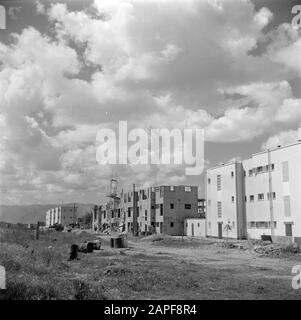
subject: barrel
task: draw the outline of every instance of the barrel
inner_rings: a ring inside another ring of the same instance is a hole
[[[115,238],[111,238],[110,241],[110,246],[113,248],[123,248],[127,247],[127,245],[126,238],[124,237],[117,237]]]

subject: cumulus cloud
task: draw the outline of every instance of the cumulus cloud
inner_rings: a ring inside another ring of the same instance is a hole
[[[129,127],[152,128],[204,128],[207,141],[230,142],[250,141],[256,137],[281,131],[296,129],[301,120],[300,99],[296,98],[290,82],[300,76],[301,67],[295,58],[300,56],[300,39],[297,31],[293,31],[289,25],[282,25],[266,34],[266,28],[273,19],[273,13],[265,7],[256,12],[251,1],[172,0],[160,1],[122,0],[95,0],[91,7],[78,11],[71,11],[64,2],[48,5],[37,1],[36,12],[47,17],[52,32],[48,36],[29,26],[18,34],[13,34],[11,44],[0,43],[0,130],[3,135],[0,147],[1,186],[5,201],[13,201],[18,197],[24,201],[29,194],[34,201],[40,201],[46,194],[49,199],[58,199],[62,192],[70,199],[95,199],[103,195],[106,182],[113,174],[118,175],[123,185],[129,185],[134,173],[137,184],[183,183],[187,181],[183,166],[108,166],[100,167],[95,159],[96,149],[95,136],[100,128],[116,128],[119,120],[128,120]],[[266,44],[261,55],[255,55],[259,43]]]

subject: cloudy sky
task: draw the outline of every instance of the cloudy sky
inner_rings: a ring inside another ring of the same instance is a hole
[[[14,0],[0,1],[7,11],[7,30],[0,30],[0,167],[1,203],[7,204],[51,203],[75,201],[97,203],[103,200],[111,175],[116,176],[125,189],[134,182],[141,187],[150,184],[192,184],[202,186],[202,176],[187,177],[182,166],[132,166],[104,167],[97,164],[95,135],[100,128],[117,126],[119,120],[127,120],[131,126],[145,128],[205,128],[205,165],[210,166],[236,158],[243,158],[268,146],[290,143],[301,138],[301,32],[291,27],[291,8],[300,1],[276,0],[76,0],[55,1]]]

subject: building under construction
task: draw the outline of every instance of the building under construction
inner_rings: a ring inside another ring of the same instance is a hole
[[[121,191],[119,196],[109,197],[108,203],[99,206],[94,210],[93,221],[93,229],[96,231],[109,232],[116,231],[133,233],[134,235],[143,234],[162,233],[172,235],[183,235],[184,231],[184,222],[186,218],[193,218],[198,217],[198,187],[192,186],[161,186],[138,189],[133,186],[133,190],[125,192]]]

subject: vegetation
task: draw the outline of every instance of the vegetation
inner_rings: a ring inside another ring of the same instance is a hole
[[[4,299],[38,300],[47,299],[89,300],[94,299],[184,299],[300,299],[301,295],[290,287],[291,279],[286,278],[293,265],[300,264],[300,258],[294,246],[288,246],[284,249],[292,254],[284,259],[278,269],[270,257],[263,258],[252,250],[236,250],[234,245],[232,250],[223,247],[223,241],[208,239],[194,239],[156,235],[143,238],[128,238],[130,248],[120,249],[109,248],[109,237],[102,236],[102,249],[89,254],[79,253],[80,260],[68,261],[71,245],[95,239],[95,235],[82,231],[72,232],[42,231],[39,240],[34,240],[33,231],[0,228],[0,262],[7,270],[7,291]],[[228,244],[236,244],[231,239]],[[244,245],[252,245],[249,240]]]

